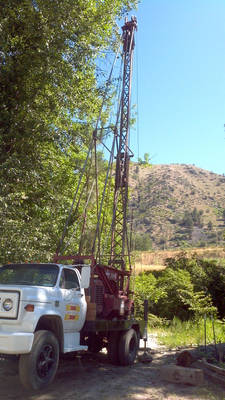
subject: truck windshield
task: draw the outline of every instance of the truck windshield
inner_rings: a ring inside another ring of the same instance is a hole
[[[57,265],[47,264],[11,264],[0,267],[0,284],[9,285],[23,285],[40,286],[51,287],[55,286],[57,279],[59,271],[59,267]]]

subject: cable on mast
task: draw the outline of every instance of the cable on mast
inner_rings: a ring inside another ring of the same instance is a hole
[[[128,239],[127,234],[127,220],[128,196],[129,160],[130,162],[131,153],[128,145],[129,135],[130,113],[131,85],[132,72],[133,52],[135,44],[134,39],[134,33],[137,29],[137,21],[135,17],[131,17],[131,21],[125,20],[125,24],[122,28],[123,32],[123,79],[121,99],[120,128],[118,150],[116,158],[115,186],[114,195],[114,203],[112,229],[111,242],[111,249],[110,264],[114,266],[118,266],[123,270],[127,269],[125,261],[126,255],[126,249],[129,254],[129,248],[127,248]]]

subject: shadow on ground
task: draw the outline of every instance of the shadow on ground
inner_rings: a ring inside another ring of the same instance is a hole
[[[160,380],[160,366],[175,362],[176,353],[172,351],[158,350],[152,352],[153,361],[149,363],[136,362],[132,367],[121,367],[113,366],[108,362],[106,354],[102,353],[97,355],[85,354],[80,358],[70,355],[61,359],[57,375],[54,381],[49,387],[42,391],[38,392],[27,392],[21,385],[17,374],[16,363],[0,363],[0,400],[16,399],[31,400],[53,400],[57,399],[64,400],[117,400],[121,399],[128,400],[159,400],[163,399],[174,400],[208,400],[224,400],[225,398],[223,389],[215,386],[207,382],[201,387],[197,387],[181,384],[174,384]]]

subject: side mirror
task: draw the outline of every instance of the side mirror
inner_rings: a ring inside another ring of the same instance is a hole
[[[88,265],[86,266],[82,266],[81,273],[81,288],[85,289],[89,288],[90,282],[91,271],[91,267]]]

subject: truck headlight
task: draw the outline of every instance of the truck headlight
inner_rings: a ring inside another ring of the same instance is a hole
[[[13,303],[12,299],[8,298],[3,302],[3,307],[5,311],[10,311],[13,307]]]

